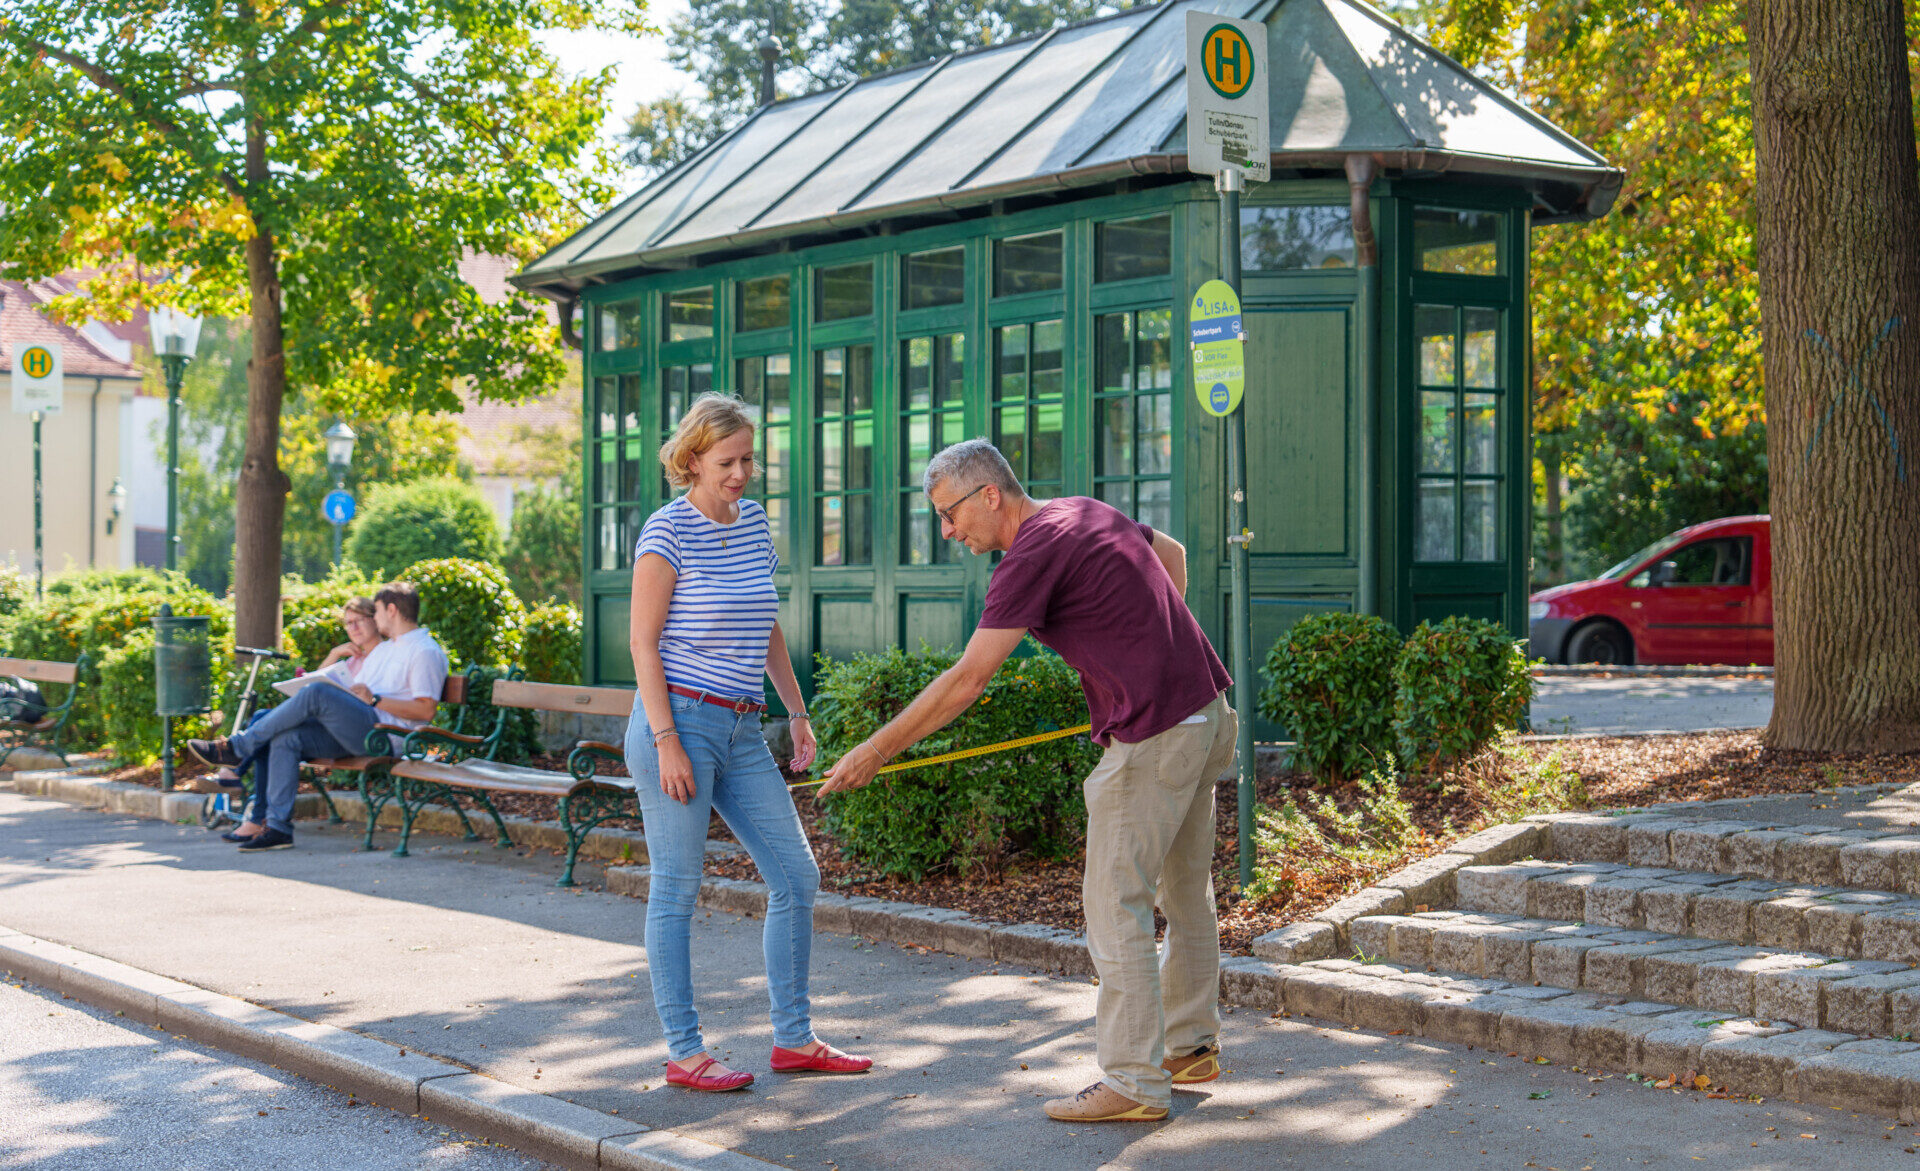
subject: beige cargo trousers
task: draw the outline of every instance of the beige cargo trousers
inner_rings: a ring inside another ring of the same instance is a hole
[[[1171,1105],[1171,1075],[1160,1066],[1167,1055],[1184,1056],[1215,1043],[1218,1032],[1219,937],[1211,870],[1215,838],[1215,781],[1234,761],[1237,717],[1222,693],[1198,712],[1199,722],[1183,723],[1139,743],[1112,742],[1083,785],[1089,820],[1083,892],[1089,950],[1099,979],[1096,1025],[1097,1056],[1106,1083],[1137,1103],[1161,1108]],[[1156,949],[1154,913],[1157,904],[1167,921],[1164,945]]]

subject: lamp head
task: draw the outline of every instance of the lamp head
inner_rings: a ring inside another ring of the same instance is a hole
[[[156,356],[192,358],[196,352],[202,324],[202,318],[174,308],[162,307],[148,310],[148,322],[153,349]]]
[[[327,460],[330,467],[338,468],[343,470],[350,465],[354,448],[357,440],[357,434],[343,421],[338,421],[324,433],[326,446]]]

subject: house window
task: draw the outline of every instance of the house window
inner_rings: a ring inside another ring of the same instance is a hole
[[[629,567],[641,517],[640,507],[652,452],[657,446],[649,432],[642,428],[640,415],[641,377],[636,374],[597,377],[592,381],[591,500],[596,541],[595,567],[615,570]]]
[[[738,333],[787,327],[790,323],[790,279],[786,274],[770,277],[741,281],[738,285]]]
[[[641,344],[641,303],[637,299],[602,305],[598,309],[596,329],[596,349],[603,352],[636,347]]]
[[[1418,304],[1415,308],[1419,417],[1416,517],[1416,559],[1423,561],[1491,562],[1500,559],[1499,505],[1503,484],[1499,422],[1503,396],[1498,377],[1500,311],[1492,308]]]
[[[665,311],[663,315],[664,339],[669,342],[709,338],[713,335],[714,309],[714,291],[712,285],[665,294]]]
[[[965,298],[965,249],[958,246],[912,254],[902,257],[901,308],[910,310],[960,304]]]
[[[1347,268],[1355,263],[1350,210],[1342,205],[1279,207],[1243,207],[1241,211],[1241,251],[1243,268],[1254,271],[1294,271]]]
[[[922,489],[922,477],[933,454],[965,438],[963,415],[964,335],[956,333],[909,339],[903,343],[900,425],[900,470],[901,564],[915,565],[950,563],[954,558],[954,544],[941,536],[939,523]]]
[[[996,297],[1059,290],[1063,282],[1063,232],[1055,231],[999,240],[994,243],[994,293]]]
[[[1163,213],[1159,215],[1099,223],[1096,228],[1097,282],[1107,282],[1165,276],[1171,272],[1171,215]]]
[[[1413,213],[1413,245],[1417,270],[1425,272],[1464,275],[1496,276],[1502,273],[1499,243],[1502,221],[1501,213],[1485,211],[1464,211],[1416,206]]]
[[[870,260],[853,264],[815,269],[816,310],[815,319],[823,322],[870,316],[873,312],[874,282],[874,265]]]
[[[872,483],[874,458],[873,347],[865,344],[819,350],[815,355],[815,447],[814,522],[817,535],[816,564],[824,566],[868,565],[872,560]]]
[[[1171,310],[1159,309],[1106,314],[1096,318],[1096,380],[1094,398],[1094,480],[1096,496],[1161,532],[1171,529],[1173,384],[1171,364]]]
[[[1030,495],[1037,499],[1058,496],[1063,492],[1064,324],[1058,319],[1003,327],[996,331],[993,406],[993,439]]]
[[[776,553],[783,564],[789,563],[790,536],[792,456],[791,357],[783,353],[740,359],[738,365],[740,398],[756,410],[761,422],[756,435],[757,478],[750,482],[748,495],[761,502],[766,511]]]

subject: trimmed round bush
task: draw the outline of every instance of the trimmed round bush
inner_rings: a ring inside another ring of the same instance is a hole
[[[1083,839],[1086,813],[1081,785],[1102,752],[1082,734],[958,762],[892,774],[863,789],[828,797],[825,827],[863,864],[917,881],[932,871],[998,872],[1017,854],[1053,860],[1070,856]],[[950,651],[910,653],[897,649],[838,662],[822,657],[810,710],[820,746],[817,776],[902,709],[958,657]],[[907,760],[1085,723],[1089,717],[1077,674],[1051,651],[1004,662],[981,697],[952,723],[906,752]]]
[[[472,665],[503,666],[516,664],[521,650],[521,630],[527,614],[504,571],[495,564],[470,559],[440,558],[412,564],[400,577],[418,588],[421,606],[419,618],[446,651],[455,670]]]
[[[1437,622],[1422,622],[1404,642],[1393,670],[1393,733],[1403,764],[1412,772],[1429,773],[1476,753],[1502,730],[1515,726],[1531,699],[1533,684],[1522,641],[1512,637],[1501,625],[1485,620],[1455,616]]]
[[[1331,612],[1301,618],[1268,652],[1264,673],[1270,682],[1258,697],[1262,714],[1287,728],[1295,738],[1295,756],[1321,782],[1339,782],[1386,765],[1393,745],[1391,721],[1394,665],[1401,641],[1396,629],[1378,616]]]
[[[583,662],[582,619],[580,611],[570,603],[556,602],[535,607],[527,616],[522,632],[522,663],[527,677],[530,681],[572,685],[580,682]]]
[[[452,478],[431,478],[404,483],[378,485],[369,492],[363,513],[355,520],[344,551],[363,570],[383,579],[395,576],[400,570],[426,559],[447,558],[499,561],[502,543],[493,511],[478,491],[468,484]]]

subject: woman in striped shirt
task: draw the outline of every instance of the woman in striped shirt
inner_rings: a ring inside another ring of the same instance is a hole
[[[687,491],[654,513],[644,526],[635,552],[630,627],[637,696],[624,750],[641,806],[651,869],[645,940],[655,1002],[669,1048],[668,1083],[706,1091],[738,1090],[752,1083],[754,1075],[722,1066],[705,1047],[695,1007],[689,924],[702,875],[709,811],[717,809],[770,888],[763,936],[774,1037],[771,1067],[780,1072],[860,1073],[873,1062],[837,1051],[812,1035],[808,982],[813,906],[820,876],[783,776],[760,734],[765,678],[769,676],[790,714],[797,770],[811,765],[817,748],[780,626],[773,574],[777,561],[764,508],[743,496],[754,470],[754,421],[740,400],[709,393],[696,400],[659,454],[669,482]]]

